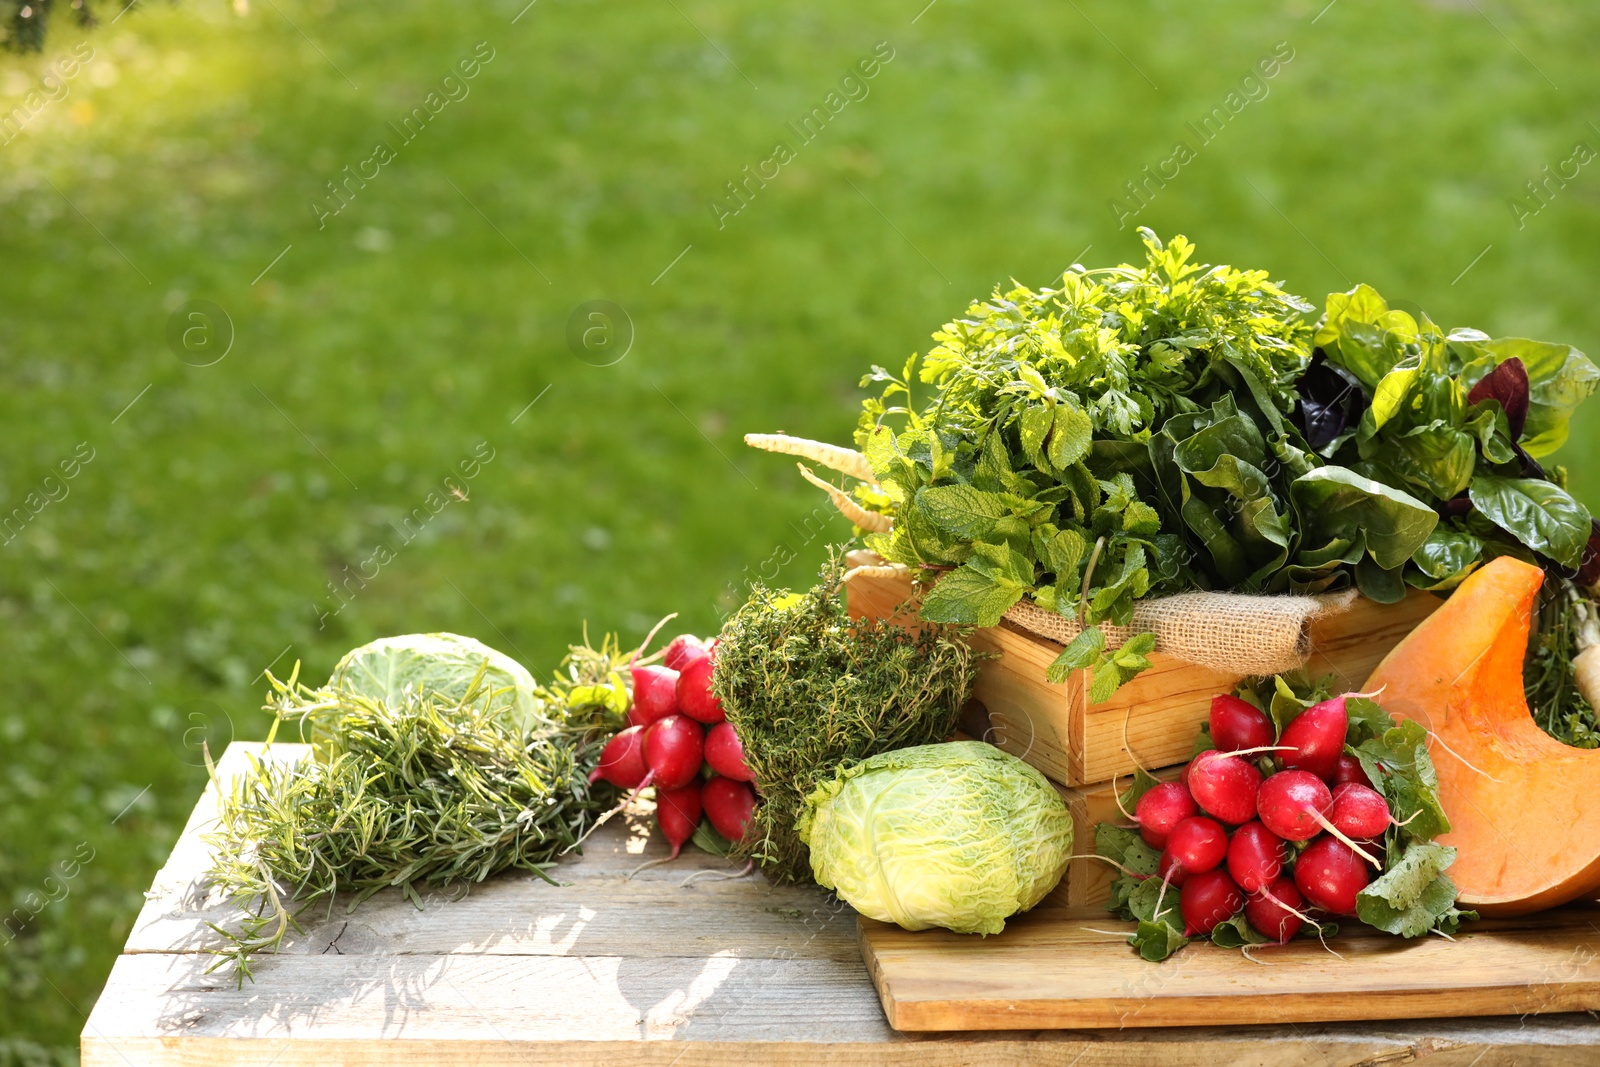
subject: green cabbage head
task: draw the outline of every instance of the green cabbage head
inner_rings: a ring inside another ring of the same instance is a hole
[[[937,926],[963,933],[1000,933],[1008,917],[1032,908],[1059,883],[1074,844],[1071,817],[1059,794],[1043,775],[1020,760],[984,742],[956,742],[913,747],[879,754],[845,769],[811,793],[797,829],[808,846],[814,878],[866,916],[916,930]]]
[[[396,707],[406,690],[438,693],[456,702],[465,697],[480,668],[484,669],[483,685],[495,691],[488,705],[508,728],[526,731],[534,724],[541,704],[536,700],[534,679],[524,665],[472,638],[449,633],[428,633],[381,638],[348,652],[335,667],[328,684]]]

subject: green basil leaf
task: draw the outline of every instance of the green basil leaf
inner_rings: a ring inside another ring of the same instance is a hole
[[[1519,479],[1481,473],[1472,480],[1470,497],[1476,509],[1497,526],[1530,548],[1569,568],[1578,567],[1592,531],[1591,516],[1586,508],[1553,482],[1536,479]]]

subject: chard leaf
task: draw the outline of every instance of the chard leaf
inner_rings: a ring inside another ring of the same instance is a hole
[[[1385,571],[1399,569],[1426,540],[1438,523],[1438,514],[1421,501],[1402,491],[1364,477],[1346,468],[1330,466],[1314,470],[1292,482],[1291,493],[1306,530],[1321,535],[1307,539],[1322,543],[1333,537],[1353,538],[1364,536],[1369,556]]]
[[[1586,508],[1553,482],[1524,478],[1517,479],[1481,473],[1472,480],[1470,495],[1473,505],[1494,524],[1532,549],[1571,569],[1579,567],[1592,529],[1591,516]]]

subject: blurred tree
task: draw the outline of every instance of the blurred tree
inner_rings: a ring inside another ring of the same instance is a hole
[[[0,0],[0,22],[5,28],[4,44],[9,50],[21,52],[36,52],[41,50],[48,26],[57,7],[56,0]],[[96,21],[88,0],[70,0],[69,7],[72,17],[82,26],[92,26]]]

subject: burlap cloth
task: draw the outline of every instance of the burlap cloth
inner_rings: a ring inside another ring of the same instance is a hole
[[[1195,592],[1142,601],[1136,607],[1129,627],[1100,623],[1108,647],[1117,647],[1137,633],[1154,633],[1158,652],[1226,673],[1245,675],[1270,675],[1302,667],[1312,652],[1311,626],[1315,620],[1347,610],[1357,595],[1354,590],[1316,596],[1266,596],[1213,592]],[[1077,622],[1022,600],[1007,611],[1003,619],[1022,629],[1065,645],[1082,631]]]
[[[1198,591],[1138,602],[1129,626],[1100,625],[1108,647],[1115,648],[1139,633],[1154,633],[1157,651],[1208,668],[1237,675],[1270,675],[1303,667],[1312,652],[1312,624],[1319,619],[1345,611],[1358,595],[1349,591],[1315,596],[1276,595],[1270,596]],[[1077,620],[1046,611],[1024,599],[1005,612],[1002,622],[1064,645],[1082,633]],[[877,569],[884,562],[873,553],[857,549],[846,556],[852,567]]]

